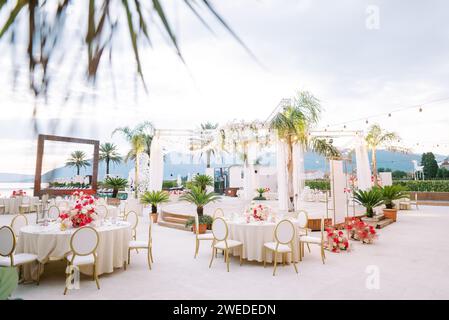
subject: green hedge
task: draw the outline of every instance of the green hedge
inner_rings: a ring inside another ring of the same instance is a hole
[[[449,180],[397,180],[392,182],[395,185],[399,185],[403,187],[408,191],[434,192],[449,192]]]
[[[309,180],[305,181],[305,185],[312,189],[323,190],[321,191],[330,190],[330,181],[328,180],[321,179],[319,180]]]
[[[177,180],[164,180],[162,186],[163,189],[167,189],[176,187],[178,186],[177,184]]]

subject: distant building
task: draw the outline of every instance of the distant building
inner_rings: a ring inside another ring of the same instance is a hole
[[[444,160],[443,161],[440,165],[440,168],[444,168],[448,170],[449,170],[449,157]]]

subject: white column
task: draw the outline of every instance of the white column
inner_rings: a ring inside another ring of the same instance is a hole
[[[293,181],[294,201],[294,205],[296,211],[300,208],[300,202],[301,194],[304,189],[305,180],[304,161],[304,147],[300,144],[293,144],[293,153],[292,157],[293,163]]]
[[[159,136],[154,136],[151,144],[150,159],[150,176],[149,191],[158,191],[162,190],[163,176],[164,163],[163,162],[163,155],[162,148]]]
[[[278,139],[276,139],[276,151],[277,181],[277,189],[279,206],[279,210],[283,211],[287,211],[289,202],[288,195],[288,184],[287,179],[288,175],[287,168],[287,155],[286,144]]]
[[[212,179],[214,182],[214,172],[214,168],[206,168],[205,173],[207,175],[211,177]],[[214,190],[214,186],[210,186],[207,186],[206,189],[207,192],[213,192]],[[214,183],[213,181],[213,185],[214,185]]]
[[[346,196],[344,191],[346,186],[345,176],[343,168],[343,160],[330,160],[330,170],[331,178],[330,176],[332,201],[332,206],[334,210],[333,219],[333,224],[344,223],[347,211],[346,204]]]
[[[355,147],[356,155],[357,179],[358,189],[362,190],[366,190],[370,189],[372,185],[371,178],[371,172],[366,144],[362,137],[358,137],[358,140]]]

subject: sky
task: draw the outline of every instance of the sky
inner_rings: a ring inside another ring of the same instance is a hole
[[[0,172],[34,173],[36,146],[32,121],[35,105],[38,111],[34,117],[40,132],[117,142],[123,154],[127,148],[126,142],[118,136],[111,137],[111,132],[118,126],[132,126],[143,120],[150,120],[159,129],[191,129],[206,121],[224,123],[234,120],[266,120],[282,99],[294,96],[297,90],[309,90],[320,100],[324,110],[318,129],[337,130],[366,130],[373,123],[378,123],[386,129],[396,131],[401,137],[404,145],[419,153],[429,151],[449,156],[449,20],[446,13],[449,9],[449,2],[442,0],[423,1],[303,0],[236,0],[231,1],[212,1],[216,8],[256,57],[252,56],[202,9],[214,32],[208,31],[180,1],[163,1],[178,40],[186,64],[181,62],[155,24],[152,34],[153,47],[143,47],[140,54],[148,90],[147,94],[133,74],[135,66],[128,38],[119,38],[111,69],[105,60],[95,88],[87,87],[81,77],[70,84],[73,98],[66,103],[62,103],[70,68],[78,62],[80,52],[75,49],[60,57],[61,63],[55,68],[59,73],[47,102],[35,101],[28,91],[26,60],[14,51],[8,41],[0,40],[0,145],[3,151],[0,160]],[[13,61],[20,66],[17,84],[13,86]],[[72,9],[74,18],[84,8],[78,3]],[[5,22],[5,9],[0,14],[0,23]],[[66,156],[63,152],[57,154],[62,164]],[[76,43],[76,38],[67,38],[65,44]],[[76,98],[82,93],[87,93],[83,101]],[[82,27],[73,22],[74,29]]]

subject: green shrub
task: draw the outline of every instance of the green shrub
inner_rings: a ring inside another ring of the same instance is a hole
[[[305,181],[305,186],[307,186],[312,189],[315,189],[323,191],[328,190],[330,190],[330,182],[329,180],[319,179],[317,180],[309,180]]]
[[[173,188],[178,186],[176,180],[164,180],[162,186],[163,189],[168,189]]]
[[[395,180],[392,184],[402,186],[406,191],[429,192],[449,192],[449,180]]]

